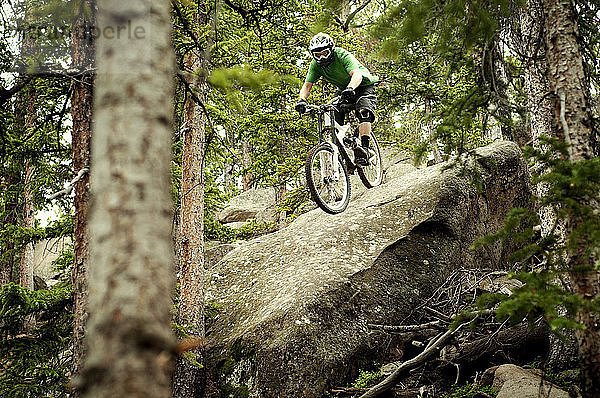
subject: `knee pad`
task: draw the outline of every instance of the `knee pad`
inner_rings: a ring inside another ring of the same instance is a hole
[[[356,111],[356,115],[360,123],[367,122],[374,122],[375,118],[375,117],[374,113],[370,110],[365,108],[361,108]]]

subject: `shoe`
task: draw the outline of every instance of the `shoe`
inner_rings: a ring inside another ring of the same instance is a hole
[[[369,154],[369,149],[361,146],[357,146],[354,150],[355,162],[357,165],[364,166],[368,166],[369,164],[368,158]]]

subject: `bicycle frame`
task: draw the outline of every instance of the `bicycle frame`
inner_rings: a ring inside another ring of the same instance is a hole
[[[326,168],[321,170],[323,180],[329,177],[333,178],[334,180],[338,180],[340,175],[339,154],[339,147],[333,143],[333,134],[338,130],[337,126],[339,126],[335,121],[335,107],[331,104],[326,104],[321,106],[316,107],[317,115],[319,142],[325,142],[329,144],[333,151],[333,155],[332,164],[334,172],[334,176],[328,176]],[[320,160],[324,165],[327,160],[324,153],[320,154]]]
[[[317,113],[318,131],[319,143],[327,142],[331,146],[335,153],[336,157],[339,155],[339,148],[334,142],[334,134],[336,134],[339,142],[344,146],[343,141],[344,138],[351,127],[350,123],[342,125],[340,125],[336,122],[335,118],[336,104],[342,107],[341,111],[346,111],[349,115],[348,109],[344,110],[344,104],[337,104],[333,103],[338,99],[337,97],[327,103],[319,106],[315,105],[308,107]]]
[[[366,166],[355,164],[356,149],[360,144],[358,139],[359,134],[355,124],[351,122],[353,105],[334,103],[337,98],[327,103],[320,105],[306,105],[307,111],[312,114],[316,112],[319,143],[310,150],[305,165],[308,187],[315,201],[323,210],[331,214],[336,214],[345,210],[348,204],[351,190],[350,177],[358,169],[358,175],[365,186],[370,189],[380,184],[382,179],[381,164],[381,157],[375,136],[371,135],[373,147],[368,154],[369,158]],[[341,125],[336,122],[335,118],[337,111],[347,113],[351,116],[347,124]],[[337,189],[342,182],[342,196],[338,200],[337,195],[341,192]],[[370,163],[373,157],[375,163]]]
[[[319,106],[312,106],[311,108],[317,112],[319,138],[319,142],[329,142],[333,143],[333,132],[343,133],[337,137],[341,140],[345,135],[350,127],[350,124],[340,125],[335,121],[335,110],[336,112],[335,104],[330,102],[337,100],[335,99],[326,104]],[[328,131],[332,133],[331,138],[326,140],[325,133]],[[346,109],[347,114],[349,113]]]

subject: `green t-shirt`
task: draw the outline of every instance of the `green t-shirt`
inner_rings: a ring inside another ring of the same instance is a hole
[[[363,75],[361,86],[373,84],[380,80],[376,77],[371,75],[368,69],[364,66],[349,52],[341,48],[334,48],[334,59],[331,64],[326,67],[322,67],[313,59],[310,65],[305,82],[315,83],[321,76],[327,81],[342,90],[346,88],[352,78],[348,73],[352,70],[359,69]]]

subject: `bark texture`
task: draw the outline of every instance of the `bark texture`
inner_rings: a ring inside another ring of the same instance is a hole
[[[170,325],[172,278],[171,204],[169,192],[170,180],[170,161],[174,60],[170,36],[169,2],[103,0],[98,2],[98,25],[100,29],[125,25],[143,28],[145,34],[135,38],[98,36],[96,53],[97,67],[94,107],[95,122],[92,139],[90,230],[89,313],[87,342],[88,350],[82,375],[82,394],[86,397],[132,397],[149,398],[170,396],[170,365],[174,348]]]
[[[34,174],[34,166],[31,159],[27,159],[25,163],[25,168],[23,188],[23,227],[27,228],[31,228],[35,227],[35,212],[32,186],[32,182]],[[19,281],[20,285],[30,290],[34,290],[34,246],[33,242],[28,242],[23,248],[20,264]],[[28,91],[27,104],[26,108],[27,110],[25,128],[26,133],[35,128],[36,100],[36,89],[32,86]],[[29,331],[33,327],[34,319],[29,319],[26,323],[26,327]]]
[[[554,94],[553,115],[554,129],[562,133],[566,142],[571,144],[570,155],[573,161],[592,158],[595,154],[596,146],[595,138],[592,133],[592,122],[590,104],[590,92],[589,87],[586,83],[581,52],[578,42],[579,33],[576,21],[576,13],[571,2],[567,0],[543,0],[545,15],[545,34],[546,54],[548,62],[548,77],[551,89]]]
[[[14,265],[14,257],[12,254],[13,246],[11,242],[5,241],[1,247],[0,258],[0,287],[12,281]],[[4,212],[4,216],[0,221],[0,230],[4,230],[9,225],[13,225],[16,221],[16,210],[17,206],[16,201],[11,196],[9,192],[4,192],[5,207]],[[9,187],[13,184],[17,177],[11,174],[2,177],[2,186]]]
[[[35,225],[34,211],[33,194],[31,186],[34,172],[31,160],[27,159],[25,166],[25,172],[23,196],[24,203],[23,206],[23,222],[22,226],[25,228],[33,228]],[[21,255],[19,278],[19,285],[30,290],[34,290],[34,246],[33,242],[27,242],[23,248]],[[29,113],[28,118],[32,115]],[[28,125],[32,122],[28,121]]]
[[[33,200],[32,181],[34,173],[34,163],[32,159],[26,159],[22,179],[23,184],[22,225],[25,228],[33,228],[35,224],[34,204]],[[19,284],[24,287],[30,290],[34,290],[34,278],[33,274],[34,264],[33,256],[34,246],[32,242],[25,244],[21,253],[19,275]],[[25,135],[34,130],[36,123],[36,118],[37,92],[36,87],[33,83],[24,93],[23,104],[25,108],[24,120],[25,118],[24,131]],[[35,40],[30,37],[24,37],[21,46],[21,50],[24,55],[33,59],[38,52],[37,46]],[[26,330],[31,330],[34,325],[34,319],[29,316],[25,323]],[[26,19],[31,21],[31,10],[26,10],[25,15]]]
[[[549,136],[556,135],[552,128],[552,105],[548,95],[550,91],[547,74],[548,67],[544,51],[543,34],[544,15],[541,0],[527,0],[527,6],[520,12],[520,29],[517,33],[519,37],[514,40],[520,42],[518,46],[522,55],[524,78],[527,95],[528,123],[532,141],[535,147],[540,148],[540,137],[544,135]]]
[[[177,246],[179,250],[178,257],[179,306],[177,316],[177,323],[184,328],[190,337],[200,338],[204,337],[204,236],[203,232],[204,206],[204,159],[205,121],[201,108],[189,97],[184,107],[184,139],[182,157],[181,203],[179,229]],[[191,398],[200,396],[203,385],[200,368],[181,356],[177,358],[173,386],[173,398]],[[184,61],[186,69],[195,71],[203,67],[201,60],[193,53],[189,53]],[[206,85],[203,78],[198,78],[192,85],[198,99],[205,101]],[[191,353],[198,362],[202,362],[202,352],[197,348]],[[207,22],[199,19],[197,12],[194,19],[196,24]]]
[[[25,228],[35,228],[35,211],[32,187],[32,181],[34,173],[34,167],[30,158],[26,160],[25,169],[23,191],[23,219],[22,226]],[[34,242],[27,242],[22,249],[20,261],[19,285],[32,291],[35,290],[34,277]],[[28,99],[27,130],[34,128],[34,120],[35,110],[34,106],[35,94],[35,89],[32,88]],[[34,315],[26,315],[24,322],[24,327],[25,331],[30,332],[36,327],[36,320]]]
[[[553,118],[556,129],[562,132],[566,142],[570,144],[569,156],[572,163],[597,156],[595,138],[592,131],[592,120],[590,106],[590,91],[585,79],[581,50],[579,46],[579,33],[576,21],[576,12],[572,3],[566,0],[543,0],[545,12],[545,42],[549,69],[548,77],[554,96]],[[576,334],[582,366],[585,392],[587,397],[600,397],[600,325],[596,316],[585,309],[577,314],[578,320],[585,326],[585,330],[577,330]],[[569,254],[569,266],[573,270],[570,275],[572,290],[586,301],[592,301],[599,296],[599,274],[594,268],[593,262],[585,253],[586,247],[580,246]],[[568,234],[577,228],[581,221],[575,216],[569,215],[566,220],[566,230]],[[588,203],[596,208],[597,204]]]
[[[90,146],[93,115],[93,90],[95,77],[94,66],[94,36],[88,34],[90,28],[95,26],[96,15],[97,11],[96,0],[84,0],[79,15],[73,26],[71,39],[73,67],[81,71],[81,77],[72,81],[71,112],[73,126],[72,131],[73,171],[75,176],[82,169],[90,167]],[[73,351],[72,374],[75,378],[79,373],[82,365],[85,352],[84,338],[88,309],[88,275],[89,239],[87,223],[88,219],[89,197],[89,173],[86,173],[74,186],[75,195],[74,200],[75,215],[74,220],[74,262],[71,276],[74,293],[73,310],[74,314],[73,327]],[[72,392],[72,396],[76,398],[81,395],[77,389]]]
[[[539,150],[549,150],[541,141],[541,136],[554,137],[561,136],[560,132],[554,130],[552,121],[553,109],[549,94],[550,90],[547,74],[548,68],[543,42],[544,14],[541,0],[527,0],[527,6],[520,12],[520,30],[515,40],[519,41],[524,73],[524,81],[527,94],[528,124],[533,147]],[[547,237],[557,220],[556,213],[552,207],[544,207],[537,210],[541,221],[542,235]],[[539,198],[547,192],[547,184],[540,183],[536,187],[536,193]],[[541,173],[546,172],[538,161],[533,166],[534,170]],[[560,226],[556,231],[564,237],[564,226]]]

